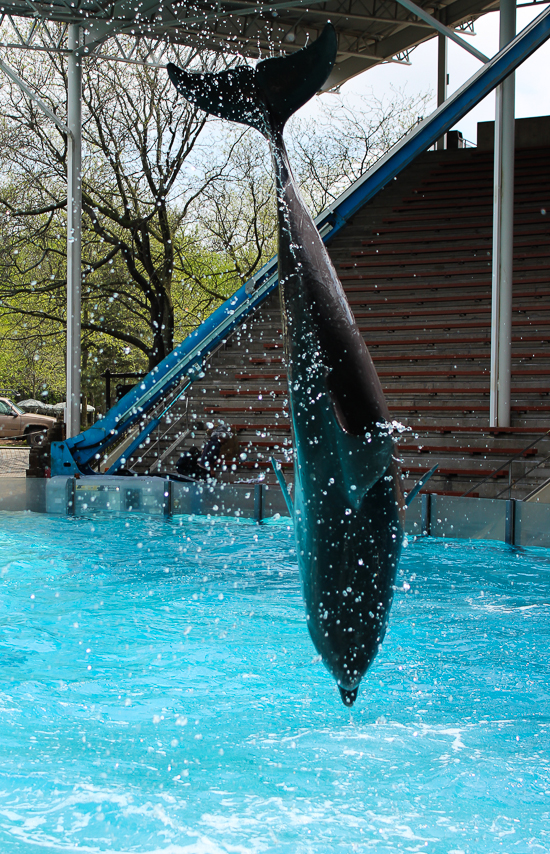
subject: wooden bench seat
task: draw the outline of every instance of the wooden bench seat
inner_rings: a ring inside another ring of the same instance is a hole
[[[487,243],[477,248],[467,247],[455,248],[455,251],[477,253],[466,255],[455,255],[448,257],[440,257],[439,253],[448,252],[450,248],[441,246],[432,247],[423,247],[416,252],[400,250],[392,250],[385,253],[371,251],[359,250],[349,253],[351,258],[365,259],[360,261],[337,261],[336,266],[343,269],[352,266],[378,266],[382,267],[393,266],[411,266],[423,264],[433,264],[490,263],[492,255]],[[530,251],[514,251],[514,260],[531,260],[537,258],[545,258],[550,256],[550,251],[545,244],[548,240],[544,237],[532,243],[535,248]],[[420,257],[421,253],[429,253]]]
[[[470,478],[477,478],[482,479],[491,473],[490,470],[480,469],[464,469],[453,467],[439,467],[432,477],[436,478],[438,476],[462,476]],[[408,466],[401,466],[403,472],[419,475],[427,473],[428,469],[424,466]],[[492,478],[500,478],[508,476],[508,469],[504,469],[491,475]]]
[[[539,435],[542,439],[549,426],[511,427],[496,427],[469,425],[436,425],[432,427],[427,427],[420,425],[410,425],[411,431],[429,434],[436,433],[443,435],[464,432],[490,437],[494,437],[521,434],[527,434],[534,437]]]
[[[463,212],[447,208],[447,213],[443,214],[435,212],[433,216],[447,220],[452,220],[471,219],[472,215],[471,211],[467,210]],[[418,222],[418,217],[413,210],[409,215],[403,215],[391,214],[382,218],[382,223],[404,223],[413,221]],[[541,210],[540,206],[531,206],[527,208],[522,208],[516,203],[514,206],[514,213],[516,217],[519,214],[526,216],[530,216],[534,214],[541,216]],[[492,204],[485,204],[484,206],[490,209],[490,213],[486,215],[492,217]],[[478,217],[484,216],[477,211],[474,215]]]
[[[437,253],[449,253],[448,242],[453,238],[444,238],[445,245],[437,246],[432,245],[403,248],[387,248],[375,251],[356,250],[349,253],[350,257],[356,257],[377,258],[381,257],[406,255],[407,259],[423,252],[429,252],[430,256]],[[478,243],[471,243],[467,246],[459,247],[454,247],[455,251],[465,252],[470,251],[487,252],[486,258],[490,258],[492,254],[492,242],[491,237],[489,233],[486,238]],[[516,241],[514,245],[515,249],[531,246],[547,248],[547,241],[542,233],[539,237],[535,236],[522,241]],[[460,242],[474,238],[461,235],[456,242]],[[366,244],[367,240],[361,243]]]
[[[461,336],[459,341],[453,335],[445,337],[432,337],[428,339],[418,337],[410,338],[401,338],[397,341],[386,342],[382,341],[374,341],[368,342],[369,349],[385,345],[395,347],[397,344],[399,347],[408,346],[426,346],[440,344],[453,344],[457,347],[472,344],[490,344],[490,336],[475,336],[465,337]],[[512,343],[516,342],[520,342],[524,343],[528,341],[543,344],[550,342],[550,336],[546,335],[535,335],[525,334],[521,336],[512,336]]]
[[[421,353],[413,355],[393,354],[383,354],[375,351],[371,354],[374,361],[388,361],[409,362],[413,363],[427,361],[440,360],[468,360],[477,362],[490,359],[490,353],[486,351],[482,353],[457,353],[444,355],[436,353]],[[524,359],[526,360],[546,358],[550,359],[550,355],[545,352],[534,354],[530,352],[521,352],[513,351],[512,356],[513,360]]]
[[[390,371],[378,370],[377,373],[380,378],[391,377],[402,379],[418,377],[429,380],[433,377],[437,378],[442,377],[450,378],[464,376],[489,378],[490,370],[488,366],[486,369],[470,370],[451,369],[445,370],[404,371]],[[512,376],[550,376],[550,367],[538,370],[524,369],[512,369]]]
[[[405,386],[391,387],[386,384],[384,387],[386,394],[390,396],[401,395],[415,396],[422,395],[471,395],[472,397],[489,394],[489,384],[483,387],[464,387],[454,386],[431,388],[422,387],[414,388]],[[223,397],[249,397],[265,399],[288,396],[287,388],[281,389],[265,389],[231,388],[229,389],[221,389],[217,392]],[[532,387],[523,385],[511,388],[511,395],[550,395],[550,386]]]
[[[259,459],[254,461],[252,460],[239,461],[238,468],[250,469],[259,468],[267,468],[271,469],[272,465],[269,459]],[[294,464],[293,462],[279,459],[278,461],[283,468],[293,468]]]
[[[384,389],[387,396],[392,396],[396,394],[412,396],[421,395],[470,395],[475,398],[478,395],[489,395],[489,384],[485,388],[477,387],[463,387],[453,386],[434,388],[389,387],[384,384]],[[511,392],[512,397],[520,395],[522,396],[539,394],[544,395],[550,395],[550,386],[536,387],[530,387],[524,385],[515,387],[512,385]]]
[[[244,413],[251,415],[268,413],[270,415],[283,414],[285,420],[288,416],[288,411],[281,406],[267,406],[259,405],[253,406],[252,404],[244,406],[224,404],[226,405],[212,404],[204,404],[203,410],[208,413],[221,413],[225,412]]]
[[[427,453],[436,455],[437,453],[476,456],[499,455],[507,458],[521,456],[526,458],[535,456],[539,453],[536,447],[525,450],[521,447],[499,448],[494,448],[463,446],[445,446],[425,444],[421,445],[400,444],[396,446],[399,454],[416,453],[422,454]],[[292,450],[292,445],[289,441],[286,445],[282,440],[272,439],[251,438],[240,443],[241,447],[279,448],[283,450]],[[401,467],[410,468],[405,463]]]
[[[375,322],[379,319],[385,317],[399,321],[409,318],[422,318],[441,317],[443,309],[427,309],[421,308],[417,309],[405,308],[401,310],[394,308],[385,312],[379,310],[378,305],[369,311],[358,312],[355,316],[363,321],[368,318]],[[492,307],[486,303],[474,306],[466,306],[458,305],[454,307],[445,306],[445,318],[456,318],[464,315],[481,314],[490,314]],[[513,314],[534,314],[537,321],[546,322],[539,316],[543,312],[550,312],[550,300],[541,303],[512,307]],[[382,301],[379,306],[385,306]]]
[[[425,370],[378,370],[377,372],[379,377],[413,378],[418,377],[428,379],[431,377],[455,377],[460,376],[483,377],[488,377],[490,373],[489,367],[482,369],[451,369]],[[235,373],[235,380],[263,380],[267,381],[287,378],[286,368],[277,374],[263,373]],[[550,364],[547,368],[539,369],[512,369],[512,374],[516,374],[522,376],[550,376]]]
[[[434,188],[440,191],[459,189],[465,186],[475,191],[478,187],[482,189],[493,186],[493,178],[492,169],[477,169],[473,168],[462,175],[458,172],[453,175],[453,172],[441,173],[433,172],[421,181],[417,188],[422,189]],[[516,161],[515,168],[515,183],[521,186],[523,184],[529,185],[533,178],[540,176],[541,183],[550,181],[550,174],[547,167],[542,166],[539,173],[536,168],[528,169],[524,166],[519,166]],[[477,174],[477,186],[472,178]]]
[[[431,494],[444,497],[448,496],[461,497],[461,492],[454,490],[442,490],[434,489],[431,485],[431,480],[421,490],[419,494]],[[475,498],[480,497],[480,492],[474,491],[470,492],[468,497]]]
[[[243,381],[249,380],[273,380],[282,379],[286,380],[287,376],[286,367],[281,369],[279,373],[248,373],[244,372],[240,373],[235,373],[235,379]]]
[[[291,428],[289,421],[287,419],[281,423],[258,424],[256,423],[232,423],[231,426],[238,432],[247,430],[252,431],[261,431],[267,433],[277,430],[289,432]]]
[[[482,264],[486,265],[491,263],[491,258],[488,254],[465,257],[458,257],[454,256],[443,258],[428,255],[421,257],[405,258],[401,260],[379,260],[379,256],[372,253],[366,261],[341,261],[337,266],[341,269],[372,267],[413,267],[418,265],[467,264],[478,265]],[[533,260],[539,258],[550,258],[550,249],[541,246],[537,251],[519,253],[514,251],[514,260]],[[440,273],[447,273],[443,269]],[[543,264],[541,269],[546,269]]]
[[[488,228],[485,232],[470,234],[461,233],[450,235],[433,235],[421,238],[413,237],[410,242],[414,242],[420,252],[419,243],[428,243],[430,244],[445,241],[447,245],[448,243],[484,239],[491,241],[492,237],[492,230]],[[516,237],[543,238],[550,232],[550,222],[546,223],[542,217],[537,222],[539,227],[536,231],[530,230],[530,232],[514,230],[514,245],[516,245]],[[361,240],[361,245],[370,246],[376,246],[403,245],[403,239],[383,238],[379,237],[379,230],[373,233],[375,236]],[[466,231],[475,226],[470,226],[466,223],[461,223],[456,226],[456,231]],[[415,232],[414,226],[405,231]],[[446,230],[450,230],[452,226],[446,227]]]
[[[223,397],[238,396],[252,396],[258,398],[258,395],[262,395],[262,398],[271,398],[288,395],[288,389],[266,390],[257,390],[244,388],[246,389],[221,389],[217,392]]]
[[[411,195],[404,196],[401,201],[402,204],[415,203],[426,198],[429,200],[449,202],[453,204],[460,199],[472,200],[472,190],[474,191],[476,200],[488,198],[492,203],[493,195],[493,181],[489,180],[476,183],[464,183],[457,187],[450,188],[446,190],[441,188],[439,184],[425,186],[421,185],[413,190]],[[548,189],[544,185],[544,181],[537,183],[519,182],[515,181],[515,194],[546,194]],[[550,187],[550,173],[548,179]]]
[[[380,333],[390,333],[405,331],[423,331],[430,332],[435,329],[440,330],[448,329],[450,333],[458,334],[458,330],[483,329],[490,329],[490,320],[462,320],[454,315],[444,321],[427,321],[423,323],[393,323],[388,320],[388,324],[378,325],[356,322],[360,332],[367,334]],[[550,319],[535,318],[530,319],[512,318],[512,326],[535,326],[539,328],[550,326]],[[460,342],[456,341],[458,347]]]
[[[451,294],[445,297],[446,301],[452,300],[461,301],[467,298],[485,300],[491,296],[489,288],[491,275],[489,271],[483,280],[459,282],[447,282],[443,281],[435,282],[419,280],[412,282],[393,281],[389,283],[378,279],[377,283],[354,284],[353,280],[362,276],[342,276],[345,293],[350,304],[361,304],[375,296],[380,298],[380,305],[391,299],[393,294],[421,291],[426,293],[408,298],[409,302],[417,302],[421,303],[425,300],[443,298],[438,291],[461,291],[455,295]],[[516,290],[513,295],[513,299],[536,298],[540,293],[541,299],[548,294],[545,286],[550,282],[548,276],[541,278],[532,276],[520,277],[516,275],[514,279],[514,286]],[[521,289],[533,285],[541,287],[533,291],[525,291]],[[463,295],[462,291],[469,289],[473,290],[471,294]],[[405,296],[398,298],[405,300]]]
[[[462,220],[450,223],[439,222],[435,223],[425,223],[420,220],[415,225],[407,226],[394,225],[393,227],[385,226],[378,227],[374,233],[377,236],[383,234],[398,234],[413,233],[449,230],[487,228],[492,226],[492,214],[481,219],[479,216],[475,222]],[[546,226],[544,219],[539,210],[538,216],[527,216],[519,221],[516,216],[514,227],[514,234],[518,233],[518,225],[524,225],[522,226],[541,224]]]
[[[454,412],[458,414],[465,414],[470,413],[474,415],[483,412],[489,412],[489,405],[475,403],[475,405],[461,404],[449,405],[451,404],[442,404],[436,401],[424,401],[422,407],[415,405],[396,404],[392,403],[389,408],[391,413],[403,413],[407,412],[412,414],[429,416],[432,412]],[[550,412],[550,404],[533,406],[520,404],[511,405],[511,411],[518,413],[539,412]]]
[[[418,186],[422,187],[427,186],[448,187],[465,184],[472,189],[476,189],[476,181],[482,184],[493,186],[493,167],[492,162],[482,163],[476,163],[470,162],[467,167],[455,169],[451,168],[440,170],[436,167],[427,175],[421,178]],[[539,163],[539,158],[536,154],[538,170],[535,166],[530,166],[524,161],[519,160],[516,151],[515,164],[515,179],[519,183],[527,183],[540,176],[541,180],[550,180],[550,172],[546,160],[541,157]]]
[[[390,281],[394,279],[405,278],[410,279],[414,276],[417,280],[421,280],[434,277],[443,279],[458,276],[463,277],[469,274],[473,276],[480,276],[480,270],[469,271],[459,268],[453,268],[445,270],[425,270],[413,274],[410,270],[396,271],[380,273],[360,273],[356,276],[344,275],[340,277],[343,281],[351,278],[365,280]],[[514,266],[514,273],[535,272],[541,274],[550,272],[550,263],[548,266],[532,264],[521,266]],[[370,265],[356,265],[350,264],[350,267],[360,270],[368,267]],[[492,274],[489,266],[486,271],[488,276]],[[546,279],[540,280],[548,282],[548,274]]]
[[[458,330],[478,328],[490,328],[490,322],[484,319],[478,320],[463,319],[462,315],[475,314],[488,314],[491,310],[491,306],[479,306],[479,307],[456,309],[448,309],[446,313],[446,319],[442,321],[435,321],[428,320],[425,324],[403,323],[402,321],[411,318],[441,316],[441,310],[424,311],[420,310],[388,311],[390,312],[368,311],[354,313],[357,327],[363,332],[380,332],[409,331],[418,330],[430,332],[434,329],[444,329],[458,334]],[[550,325],[550,318],[540,317],[541,306],[536,307],[513,308],[513,314],[525,315],[512,319],[512,324],[518,326],[531,326],[535,324],[539,327]],[[376,321],[388,317],[388,322],[376,325]],[[536,316],[532,317],[526,317],[528,311]],[[277,334],[282,337],[282,330],[277,330]],[[550,306],[544,311],[550,311]]]
[[[492,209],[493,204],[492,193],[482,194],[476,192],[476,199],[473,199],[466,194],[445,197],[424,199],[422,194],[404,199],[407,204],[402,204],[392,207],[392,212],[396,213],[404,211],[451,211],[454,216],[455,211],[463,208],[476,209],[487,207]],[[537,199],[544,206],[548,198],[548,190],[540,186],[530,191],[523,191],[516,187],[515,198],[515,204],[521,204],[520,197],[527,196],[526,201],[532,202]]]
[[[460,446],[419,445],[399,444],[397,446],[400,454],[414,452],[421,453],[449,453],[473,456],[484,455],[491,455],[489,454],[504,456],[508,458],[519,455],[526,457],[536,456],[538,453],[538,448],[532,448],[525,451],[521,448],[488,448],[482,447]]]

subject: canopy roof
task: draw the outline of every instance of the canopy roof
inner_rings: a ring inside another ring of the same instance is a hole
[[[323,3],[312,0],[291,0],[260,3],[249,0],[196,0],[192,3],[181,0],[121,0],[112,4],[101,0],[53,0],[47,3],[34,0],[12,0],[0,6],[0,14],[31,18],[38,22],[53,21],[82,24],[86,31],[85,42],[90,53],[108,37],[122,33],[222,51],[253,57],[265,57],[281,51],[293,52],[318,35],[327,21],[331,21],[337,30],[339,43],[337,63],[325,88],[332,88],[380,62],[408,62],[408,51],[435,34],[434,29],[394,0],[329,0]],[[448,27],[469,30],[477,17],[499,7],[499,0],[451,0],[447,2],[417,0],[418,5]]]

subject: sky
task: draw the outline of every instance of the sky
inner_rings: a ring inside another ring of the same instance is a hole
[[[383,64],[371,69],[341,86],[341,93],[351,97],[372,92],[379,97],[384,96],[391,100],[392,88],[404,89],[409,94],[432,92],[434,97],[433,108],[437,87],[437,37],[416,48],[410,56],[411,66],[403,66],[393,63]],[[516,73],[516,118],[550,114],[550,40],[522,64]],[[479,60],[449,40],[448,59],[448,70],[450,77],[448,91],[449,96],[482,66]],[[492,12],[478,19],[475,24],[475,37],[463,36],[488,57],[492,57],[498,50],[499,12]],[[494,106],[495,96],[493,92],[456,125],[465,138],[475,143],[477,138],[477,122],[494,120]],[[538,5],[517,9],[517,28],[518,32],[545,9],[548,5]],[[321,97],[331,98],[329,93]]]

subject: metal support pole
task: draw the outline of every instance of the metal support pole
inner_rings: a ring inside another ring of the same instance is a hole
[[[254,495],[254,521],[258,524],[262,522],[263,514],[263,484],[259,483],[255,484]]]
[[[66,382],[66,418],[67,438],[78,435],[80,430],[81,352],[81,224],[82,202],[81,179],[81,91],[82,87],[81,58],[75,53],[79,46],[81,29],[78,25],[70,24],[68,34],[70,54],[68,60],[68,89],[67,100],[68,126],[71,132],[68,138],[67,177],[67,359]]]
[[[508,499],[506,502],[505,529],[505,543],[509,545],[515,545],[515,533],[516,511],[516,499]]]
[[[438,34],[438,57],[437,80],[437,105],[438,107],[447,99],[448,73],[448,44],[446,35]],[[446,135],[443,135],[436,143],[436,150],[444,150],[446,147]]]
[[[168,518],[171,517],[172,513],[173,498],[172,481],[167,478],[164,483],[163,506],[163,512],[164,516]]]
[[[490,426],[510,427],[512,314],[514,185],[515,107],[515,74],[510,74],[496,90],[494,153],[493,239],[492,254],[492,302],[491,335],[490,422]],[[516,0],[500,0],[500,49],[514,38],[516,31]]]
[[[421,496],[422,501],[421,510],[421,536],[431,536],[431,520],[432,498],[431,492]]]

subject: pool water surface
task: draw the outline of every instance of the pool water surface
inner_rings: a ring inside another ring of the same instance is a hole
[[[38,851],[191,854],[302,854],[424,852],[432,854],[549,854],[550,838],[550,551],[519,551],[498,543],[424,539],[409,543],[403,553],[388,634],[351,710],[344,707],[309,638],[303,612],[292,532],[284,521],[262,525],[220,519],[64,518],[3,512],[0,516],[0,626],[0,853],[9,854]]]

